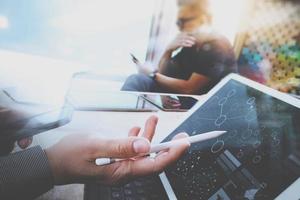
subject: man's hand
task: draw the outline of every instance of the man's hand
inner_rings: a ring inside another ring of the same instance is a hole
[[[190,33],[183,32],[179,34],[178,34],[172,42],[167,46],[165,51],[162,56],[159,63],[158,72],[162,74],[164,74],[168,69],[168,65],[170,60],[172,56],[173,51],[177,50],[178,48],[185,47],[191,47],[195,45],[196,43],[196,38]]]
[[[148,65],[150,64],[146,62],[147,63],[142,64],[138,62],[139,63],[135,63],[137,68],[138,72],[142,74],[148,75],[152,73],[154,72],[152,71],[154,71],[152,66]]]
[[[64,138],[58,143],[51,147],[45,150],[53,173],[55,184],[82,183],[90,181],[96,181],[105,184],[116,184],[121,183],[135,177],[161,172],[166,167],[177,160],[187,149],[191,145],[188,141],[170,149],[158,153],[155,158],[147,157],[137,157],[150,151],[150,142],[154,135],[158,119],[154,115],[147,120],[143,133],[140,133],[140,127],[134,127],[129,131],[128,138],[120,139],[101,139],[85,134],[71,135]],[[103,166],[99,166],[95,165],[95,159],[100,157],[123,158],[128,158],[128,160],[121,161],[111,164]],[[186,137],[186,134],[178,134],[174,139]]]
[[[196,38],[190,34],[188,33],[179,33],[174,40],[167,46],[166,51],[167,52],[172,52],[181,47],[192,47],[196,42]]]

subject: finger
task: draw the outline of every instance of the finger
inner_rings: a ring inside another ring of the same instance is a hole
[[[190,143],[187,140],[175,146],[170,148],[169,150],[160,154],[155,157],[155,166],[154,171],[155,173],[163,171],[166,167],[177,161],[188,149],[190,147]],[[187,137],[188,135],[184,133],[182,133],[177,135],[172,139],[174,140],[181,139]]]
[[[148,153],[150,149],[150,143],[147,138],[139,137],[132,137],[132,136],[127,138],[121,139],[108,139],[106,140],[98,138],[93,138],[90,142],[88,147],[91,151],[91,155],[92,159],[94,159],[103,157],[122,158],[127,158],[134,157],[139,155]]]
[[[155,167],[154,172],[159,172],[163,170],[164,168],[173,163],[181,157],[187,150],[190,146],[190,144],[187,140],[179,145],[175,145],[177,146],[171,148],[167,151],[163,151],[158,154],[157,155],[155,158],[156,163]],[[186,138],[189,136],[185,133],[180,133],[175,136],[174,136],[172,140],[176,140],[184,138]]]
[[[176,104],[180,103],[180,101],[176,99],[169,99],[170,103],[175,103],[173,104],[178,103]]]
[[[196,38],[192,36],[189,35],[185,35],[181,37],[181,39],[186,40],[194,41],[195,43],[196,39]]]
[[[184,133],[180,133],[176,135],[171,139],[174,140],[190,137],[189,136],[188,134],[183,132]]]
[[[190,40],[184,40],[185,43],[189,44],[193,44],[194,46],[195,42],[196,41]]]
[[[187,45],[194,45],[196,43],[194,41],[188,40],[184,40],[183,39],[182,44]]]
[[[176,135],[171,139],[174,140],[175,140],[189,137],[189,135],[185,133],[180,133]],[[167,152],[167,150],[163,150],[161,151],[156,155],[159,155],[165,152]]]
[[[149,117],[145,124],[144,133],[143,131],[142,137],[144,137],[148,139],[150,141],[151,141],[155,133],[155,131],[158,121],[158,117],[154,116]]]
[[[131,129],[130,130],[128,134],[129,138],[131,136],[138,136],[139,133],[141,129],[140,127],[134,127]]]
[[[124,172],[125,174],[129,174],[133,176],[141,176],[148,175],[152,173],[158,173],[162,171],[168,166],[173,163],[181,157],[186,151],[190,145],[191,144],[187,141],[182,143],[181,144],[171,148],[167,151],[162,152],[160,153],[154,158],[147,157],[143,158],[133,161],[124,161]],[[188,136],[185,134],[180,134],[173,138],[175,139],[179,139]]]
[[[191,43],[184,41],[182,42],[181,42],[180,46],[185,47],[191,47],[196,43]]]
[[[19,147],[22,149],[24,149],[31,145],[33,140],[33,138],[31,137],[27,138],[25,138],[20,140],[17,142]]]
[[[185,44],[180,45],[181,47],[188,48],[192,47],[194,45],[187,44],[183,43]]]
[[[196,41],[197,39],[195,37],[191,36],[187,36],[186,38],[191,41],[197,42]]]
[[[171,106],[172,108],[179,109],[181,106],[181,104],[172,104]]]

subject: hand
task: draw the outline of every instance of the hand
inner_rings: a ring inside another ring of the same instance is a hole
[[[181,104],[179,100],[171,97],[172,96],[161,96],[161,99],[164,107],[168,109],[179,109],[181,106]]]
[[[18,141],[17,142],[18,146],[22,149],[25,149],[32,144],[33,138],[34,137],[30,137],[22,139]]]
[[[187,149],[190,144],[188,141],[166,151],[159,152],[155,158],[147,157],[136,157],[149,152],[150,148],[150,142],[153,138],[158,119],[152,115],[147,121],[143,132],[140,136],[140,127],[133,127],[129,132],[129,137],[124,139],[102,139],[84,134],[70,135],[64,138],[58,143],[51,147],[45,150],[53,173],[55,184],[82,183],[92,181],[96,181],[103,184],[118,184],[136,177],[161,172],[166,167],[177,160]],[[124,158],[128,158],[128,160],[121,161],[111,164],[103,166],[99,166],[95,165],[95,159],[101,157]],[[186,137],[186,134],[178,134],[174,139]]]
[[[142,64],[138,62],[137,64],[136,62],[137,69],[139,73],[143,74],[148,75],[152,73],[153,73],[153,67],[151,66],[147,63]]]
[[[179,33],[174,40],[167,46],[166,51],[168,52],[172,52],[181,47],[192,47],[196,42],[196,38],[190,34],[188,33]]]

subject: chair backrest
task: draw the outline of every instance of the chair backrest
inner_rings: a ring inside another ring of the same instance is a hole
[[[243,39],[238,56],[239,72],[240,74],[281,91],[300,95],[300,32],[300,2],[293,0],[271,0],[265,1],[257,0],[253,0],[253,7],[249,12],[243,32]]]

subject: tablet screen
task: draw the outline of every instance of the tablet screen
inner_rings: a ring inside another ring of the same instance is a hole
[[[166,170],[165,173],[178,199],[228,200],[251,199],[273,199],[282,192],[299,177],[300,167],[300,109],[234,80],[230,80],[186,120],[169,136],[164,141],[170,140],[175,134],[183,131],[193,135],[214,130],[225,130],[228,132],[216,139],[197,144],[193,144],[187,153],[178,161]]]

